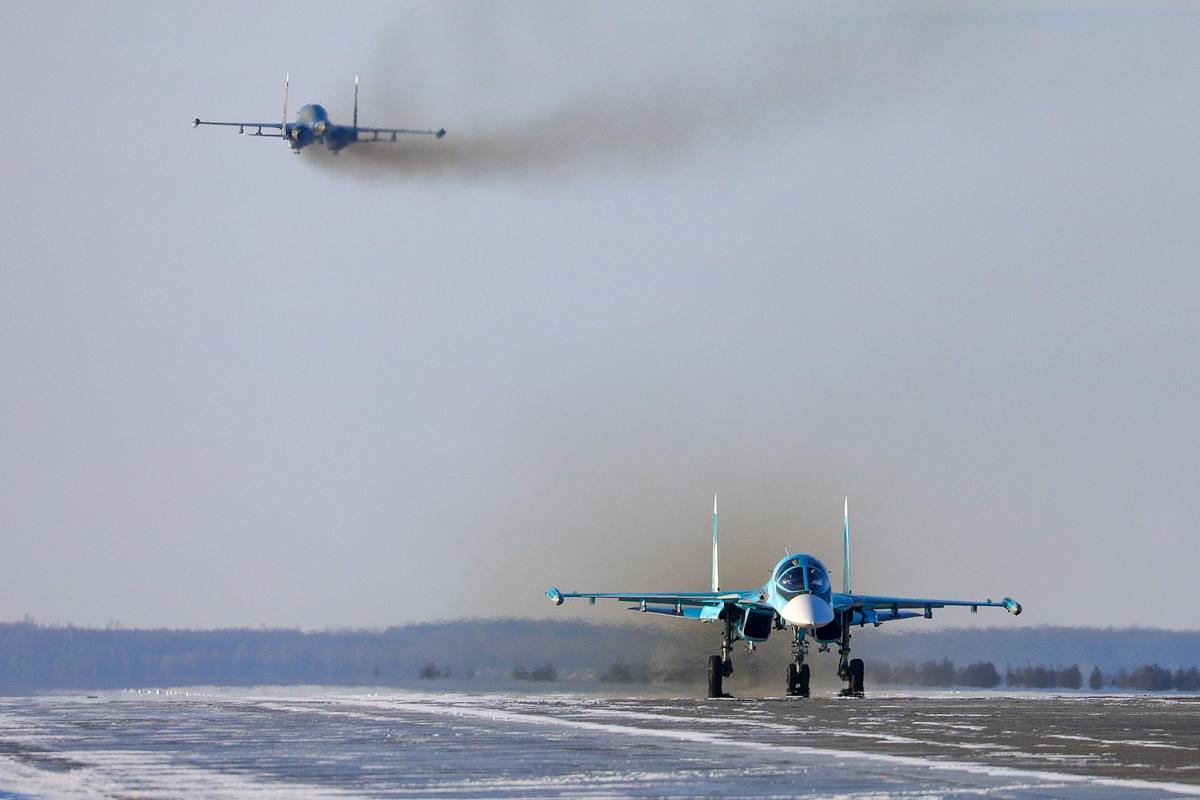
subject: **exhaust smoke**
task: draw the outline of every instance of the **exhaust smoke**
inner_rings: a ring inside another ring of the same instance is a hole
[[[314,152],[312,161],[323,168],[370,178],[449,177],[477,180],[557,175],[589,169],[639,169],[660,165],[703,142],[717,140],[734,147],[776,135],[789,135],[833,113],[848,113],[892,95],[933,62],[949,29],[949,15],[923,10],[907,14],[867,3],[828,8],[795,3],[584,3],[550,6],[521,2],[462,1],[408,8],[384,41],[369,85],[364,78],[363,125],[447,128],[448,134],[441,142],[418,139],[350,148],[336,159]]]

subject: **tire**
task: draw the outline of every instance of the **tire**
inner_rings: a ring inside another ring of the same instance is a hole
[[[708,665],[708,698],[718,698],[723,697],[723,688],[724,666],[721,656],[717,655],[709,656]]]
[[[808,664],[798,665],[794,663],[788,665],[787,672],[787,692],[788,696],[797,697],[808,697],[810,694],[810,669]]]
[[[861,696],[864,694],[865,665],[862,659],[852,659],[849,663],[849,671],[850,677],[849,686],[849,690],[852,695]]]

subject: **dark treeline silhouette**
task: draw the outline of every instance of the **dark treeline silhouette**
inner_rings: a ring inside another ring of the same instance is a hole
[[[869,666],[871,680],[880,684],[928,687],[950,687],[957,686],[981,688],[993,688],[999,686],[1002,681],[1001,675],[992,662],[978,662],[957,670],[951,660],[943,659],[939,661],[929,661],[919,664],[912,662],[896,665],[880,662]]]
[[[925,687],[960,687],[993,688],[1002,685],[1015,688],[1048,689],[1080,689],[1086,684],[1079,665],[1064,666],[1028,665],[1021,667],[1007,667],[1003,677],[992,662],[978,662],[957,670],[950,659],[922,663],[908,662],[897,666],[882,662],[872,665],[871,678],[880,684]],[[1157,665],[1144,665],[1130,670],[1122,667],[1108,679],[1098,667],[1094,667],[1086,683],[1089,689],[1100,690],[1107,687],[1143,691],[1200,691],[1200,668],[1194,667],[1172,671]]]
[[[704,679],[704,662],[718,644],[714,627],[671,622],[647,625],[597,625],[585,622],[500,619],[423,623],[377,631],[358,630],[311,632],[284,629],[168,630],[98,629],[39,625],[32,622],[0,623],[0,694],[22,694],[52,690],[168,687],[194,685],[318,685],[407,686],[437,680],[561,682],[617,684],[693,684]],[[1077,688],[1200,692],[1200,645],[1200,634],[1159,631],[1115,631],[1032,629],[1029,634],[1044,641],[1044,659],[1081,651],[1079,641],[1096,641],[1108,655],[1116,638],[1161,645],[1157,658],[1192,658],[1181,665],[1081,660],[1092,672],[1085,682],[1079,666],[1038,666],[1029,659],[964,658],[965,667],[956,667],[951,654],[969,639],[987,651],[988,630],[856,637],[856,652],[866,658],[870,683],[917,686]],[[774,637],[754,653],[744,654],[735,677],[765,687],[777,683],[787,659],[787,637]],[[814,659],[815,679],[832,672],[834,664]],[[924,654],[917,658],[888,658],[897,652]],[[1005,642],[1010,631],[994,631]]]
[[[1155,663],[1172,670],[1200,665],[1200,631],[1175,631],[1141,628],[1113,629],[1037,626],[996,629],[981,628],[936,630],[896,623],[854,638],[855,654],[863,656],[869,666],[874,662],[897,664],[945,658],[964,664],[980,661],[1002,665],[1053,664],[1098,666],[1106,675],[1124,668],[1131,670],[1146,663]]]
[[[655,667],[647,663],[629,663],[620,661],[613,664],[597,676],[600,683],[619,684],[658,684],[687,685],[701,682],[705,677],[702,670],[696,669],[694,665],[677,664]]]
[[[1148,691],[1161,691],[1174,690],[1191,692],[1200,691],[1200,669],[1193,667],[1186,669],[1180,668],[1173,672],[1156,664],[1142,666],[1132,670],[1120,669],[1112,676],[1111,685],[1118,688]]]
[[[1082,672],[1076,664],[1069,667],[1039,665],[1014,668],[1009,668],[1005,676],[1005,684],[1015,687],[1040,689],[1059,688],[1080,689],[1083,684]]]
[[[543,681],[552,682],[557,680],[558,670],[555,664],[549,662],[542,666],[530,669],[519,665],[514,667],[511,673],[511,677],[515,680],[522,680]]]
[[[519,620],[479,620],[420,624],[375,631],[359,630],[316,632],[282,629],[166,630],[98,629],[39,625],[31,622],[0,623],[0,693],[19,694],[49,690],[161,687],[195,685],[361,685],[404,686],[421,679],[556,680],[564,675],[587,678],[588,670],[613,658],[656,653],[670,661],[678,651],[686,663],[703,663],[702,644],[634,627],[601,626],[584,623]],[[689,628],[685,634],[707,633]]]

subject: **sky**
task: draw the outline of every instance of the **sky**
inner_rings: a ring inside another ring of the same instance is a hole
[[[0,620],[124,627],[377,627],[468,616],[627,620],[620,606],[551,606],[543,590],[684,591],[708,588],[712,497],[720,494],[723,587],[756,588],[787,550],[824,558],[840,586],[842,505],[848,495],[857,592],[958,598],[1017,597],[1025,614],[943,612],[925,626],[1070,625],[1196,629],[1200,544],[1200,10],[1192,3],[541,3],[452,1],[435,3],[0,4],[0,168]],[[191,124],[192,118],[269,123],[282,118],[284,74],[290,74],[289,113],[312,101],[348,122],[357,74],[362,125],[448,129],[446,138],[352,148],[335,157]]]

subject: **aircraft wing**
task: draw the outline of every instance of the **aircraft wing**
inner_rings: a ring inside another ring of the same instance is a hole
[[[445,135],[445,129],[434,130],[430,129],[391,129],[358,127],[354,129],[356,133],[355,141],[360,142],[387,141],[394,142],[398,140],[397,136],[406,135],[432,135],[439,139]]]
[[[956,600],[894,597],[851,594],[835,594],[833,598],[834,609],[838,612],[854,611],[853,625],[869,623],[876,625],[892,620],[921,616],[932,618],[932,609],[953,606],[966,606],[975,611],[980,607],[999,607],[1019,616],[1023,607],[1009,596],[1000,601],[986,600]]]
[[[196,117],[193,122],[193,128],[203,125],[238,127],[240,133],[245,133],[247,129],[256,129],[250,135],[278,137],[284,137],[282,122],[266,123],[217,122],[209,121],[203,121]],[[263,133],[264,129],[278,131],[270,133]]]
[[[699,619],[715,619],[726,605],[753,606],[760,595],[757,590],[750,592],[696,592],[674,593],[667,592],[623,593],[562,592],[552,587],[545,594],[557,605],[561,605],[566,598],[587,598],[593,605],[596,599],[609,599],[636,604],[635,609],[645,612]]]

